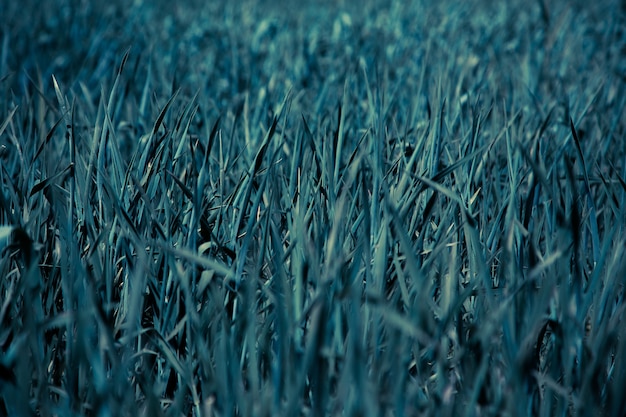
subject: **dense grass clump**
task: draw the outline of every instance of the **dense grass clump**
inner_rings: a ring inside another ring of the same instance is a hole
[[[625,257],[626,199],[626,7],[617,1],[527,2],[328,1],[150,2],[56,0],[2,1],[0,69],[0,415],[23,416],[458,416],[622,415],[626,409]]]

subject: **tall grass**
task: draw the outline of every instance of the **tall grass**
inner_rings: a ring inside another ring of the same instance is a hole
[[[623,415],[626,377],[624,326],[626,155],[624,151],[624,12],[615,1],[509,3],[345,2],[338,4],[259,2],[168,5],[164,2],[94,5],[68,0],[22,3],[33,12],[27,20],[17,3],[6,4],[0,56],[0,246],[0,415],[387,416],[440,415]]]

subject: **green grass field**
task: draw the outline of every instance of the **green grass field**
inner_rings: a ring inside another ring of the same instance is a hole
[[[626,305],[624,298],[626,275],[626,3],[616,1],[381,1],[189,1],[177,6],[165,1],[0,0],[0,364],[0,416],[611,416],[626,416]]]

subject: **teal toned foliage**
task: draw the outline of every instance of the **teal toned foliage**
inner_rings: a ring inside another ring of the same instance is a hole
[[[484,416],[623,415],[626,377],[624,326],[626,155],[624,150],[626,87],[626,9],[616,1],[526,2],[327,1],[155,2],[54,0],[45,1],[3,1],[0,58],[0,415],[190,416]]]

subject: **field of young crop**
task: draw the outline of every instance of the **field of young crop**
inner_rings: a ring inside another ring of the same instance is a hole
[[[626,416],[626,3],[615,0],[582,1],[322,0],[164,1],[0,0],[0,416],[287,416]]]

